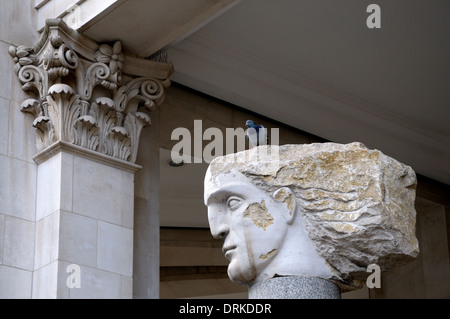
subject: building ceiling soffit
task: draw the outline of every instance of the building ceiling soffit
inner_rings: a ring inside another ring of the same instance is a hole
[[[179,54],[189,55],[206,61],[211,65],[228,69],[243,79],[247,78],[250,81],[263,83],[269,87],[282,90],[288,93],[308,98],[312,101],[324,98],[349,106],[349,110],[356,110],[384,121],[395,123],[395,125],[412,131],[449,146],[448,133],[439,131],[435,128],[408,118],[403,115],[360,98],[353,94],[340,90],[316,80],[301,75],[252,55],[208,35],[198,32],[170,50],[175,51]],[[177,69],[177,73],[184,71]],[[184,68],[181,62],[180,67]]]
[[[177,43],[198,30],[242,1],[243,0],[192,0],[188,1],[182,0],[165,1],[161,0],[156,1],[137,0],[133,1],[121,1],[120,5],[117,5],[106,13],[79,27],[81,32],[98,41],[108,41],[114,38],[120,39],[128,52],[132,52],[139,57],[148,57],[169,46]]]
[[[334,88],[279,67],[269,62],[248,54],[232,46],[198,32],[168,50],[169,59],[178,67],[173,76],[172,80],[282,122],[297,128],[333,141],[345,143],[358,139],[371,147],[377,148],[411,165],[421,173],[446,183],[450,182],[450,173],[448,169],[448,161],[450,157],[448,135],[424,124],[415,121],[351,94]],[[431,153],[436,160],[430,166],[429,157]]]

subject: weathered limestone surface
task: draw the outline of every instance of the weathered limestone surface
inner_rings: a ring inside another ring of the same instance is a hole
[[[301,220],[300,226],[310,239],[315,250],[330,270],[330,274],[320,274],[319,277],[331,279],[340,285],[345,290],[361,286],[361,281],[367,277],[366,269],[369,264],[378,264],[382,271],[389,271],[410,261],[418,255],[419,249],[415,233],[416,212],[414,207],[416,180],[415,172],[409,167],[385,155],[377,150],[370,150],[360,143],[343,144],[327,143],[298,145],[266,146],[218,158],[211,163],[205,179],[205,199],[223,186],[223,177],[232,174],[236,180],[240,179],[241,174],[254,185],[272,195],[275,201],[283,201],[291,210],[296,206],[296,218]],[[260,215],[252,213],[255,225],[269,229],[276,221],[267,216],[275,215],[265,209],[259,209]],[[293,275],[283,273],[283,260],[277,260],[281,275]],[[280,250],[289,242],[291,235],[287,235]],[[292,257],[284,257],[288,264],[293,262]],[[277,257],[281,254],[273,254],[272,263]],[[263,156],[269,150],[273,155]],[[290,189],[291,194],[282,193]]]

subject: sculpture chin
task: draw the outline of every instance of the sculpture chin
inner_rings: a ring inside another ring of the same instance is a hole
[[[241,285],[248,285],[254,282],[256,278],[256,271],[251,267],[247,269],[243,269],[243,266],[237,261],[239,260],[233,259],[228,266],[227,273],[230,280],[235,283]]]

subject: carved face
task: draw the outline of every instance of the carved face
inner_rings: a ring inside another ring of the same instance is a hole
[[[281,199],[287,197],[279,192],[272,196],[254,185],[239,172],[220,175],[219,181],[212,182],[208,180],[208,173],[205,180],[205,203],[208,207],[208,217],[212,235],[216,238],[224,239],[222,250],[229,261],[228,274],[232,281],[243,284],[250,284],[263,274],[265,268],[276,259],[284,240],[289,224],[293,217],[292,205]]]

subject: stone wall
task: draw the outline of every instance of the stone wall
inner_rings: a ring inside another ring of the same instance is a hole
[[[32,294],[32,273],[34,266],[35,217],[36,199],[37,167],[31,157],[36,153],[35,139],[35,130],[32,126],[33,118],[25,115],[20,111],[20,106],[26,96],[22,89],[14,71],[14,65],[8,52],[10,44],[19,45],[25,43],[33,43],[39,38],[35,28],[35,21],[34,0],[17,1],[11,0],[2,0],[0,14],[0,181],[0,298],[30,298]]]

